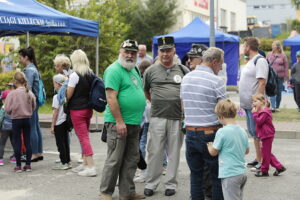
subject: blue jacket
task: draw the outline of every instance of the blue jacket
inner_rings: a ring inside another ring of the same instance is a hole
[[[11,116],[6,113],[5,113],[3,118],[2,127],[0,127],[2,131],[3,130],[12,130],[12,121]],[[1,110],[4,109],[2,106]]]
[[[37,69],[35,65],[31,63],[32,64],[27,65],[24,70],[25,75],[27,80],[29,89],[31,90],[36,97],[38,97],[39,87],[39,81],[40,77]]]
[[[57,99],[58,99],[60,105],[63,105],[65,101],[67,88],[68,84],[68,80],[67,79],[59,90],[57,95]]]
[[[65,103],[66,93],[68,85],[68,81],[67,79],[59,90],[57,95],[57,99],[58,99],[60,105],[63,105]],[[69,68],[67,72],[68,74],[69,76],[73,71],[70,69]]]

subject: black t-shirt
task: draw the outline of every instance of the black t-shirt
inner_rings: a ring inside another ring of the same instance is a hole
[[[88,74],[84,76],[82,76],[77,73],[78,77],[79,75],[79,80],[77,85],[75,86],[73,95],[69,101],[68,104],[70,110],[79,110],[89,108],[89,94],[91,89],[92,77],[93,77],[92,74]]]

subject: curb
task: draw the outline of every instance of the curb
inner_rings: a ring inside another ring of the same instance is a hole
[[[95,123],[91,123],[90,128],[90,132],[101,132],[102,128],[103,128],[103,124],[101,123],[97,124],[99,125],[97,127]],[[40,122],[40,127],[43,128],[51,128],[51,122],[47,121],[40,121],[39,124]]]
[[[275,138],[282,139],[300,139],[300,131],[276,131]],[[100,123],[98,125],[98,127],[97,128],[95,123],[91,123],[90,127],[90,131],[93,132],[100,132],[101,129],[102,131],[103,125],[104,124]],[[40,127],[43,128],[50,128],[51,126],[51,122],[47,121],[40,121]],[[247,130],[246,128],[245,130]]]

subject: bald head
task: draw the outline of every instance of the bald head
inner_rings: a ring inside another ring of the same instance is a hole
[[[138,56],[142,58],[144,58],[146,54],[147,50],[146,45],[142,44],[141,43],[138,47]]]

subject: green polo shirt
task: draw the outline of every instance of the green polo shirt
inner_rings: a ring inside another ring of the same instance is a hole
[[[145,107],[146,105],[146,101],[143,89],[142,80],[139,74],[135,68],[129,71],[122,67],[118,61],[114,61],[105,71],[104,74],[104,78],[105,88],[109,88],[119,92],[117,98],[120,108],[121,114],[123,118],[125,124],[140,125]],[[108,103],[104,115],[104,122],[116,122],[111,112]]]

